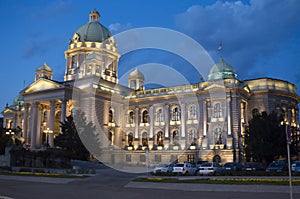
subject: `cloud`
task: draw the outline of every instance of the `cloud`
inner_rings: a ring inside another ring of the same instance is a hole
[[[52,20],[55,18],[61,17],[63,15],[70,13],[70,10],[73,8],[72,3],[71,1],[67,0],[57,0],[52,2],[51,3],[51,4],[46,6],[42,9],[39,10],[39,11],[32,13],[31,17],[33,18],[31,19],[39,19],[48,20]]]
[[[128,30],[133,28],[132,24],[130,23],[125,24],[123,25],[119,23],[115,23],[111,24],[108,26],[110,31],[114,34],[120,33],[120,32]]]
[[[262,68],[264,64],[268,65],[268,59],[272,59],[274,55],[279,54],[282,43],[289,42],[298,37],[300,30],[300,17],[299,12],[300,8],[300,4],[298,0],[284,0],[280,1],[272,0],[251,0],[246,4],[241,1],[229,2],[224,2],[218,1],[214,4],[205,6],[195,5],[189,8],[185,12],[175,16],[175,24],[180,30],[196,39],[201,44],[205,47],[215,59],[217,56],[217,48],[220,41],[223,41],[223,56],[227,61],[233,65],[237,72],[244,73],[248,73],[252,70],[253,75],[262,74],[266,74],[271,67]],[[296,64],[299,64],[299,58],[294,57]]]

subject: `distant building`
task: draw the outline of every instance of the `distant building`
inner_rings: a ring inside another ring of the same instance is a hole
[[[53,138],[60,133],[60,124],[71,112],[75,104],[79,105],[86,114],[89,121],[98,122],[109,141],[102,146],[105,161],[114,163],[123,162],[130,164],[145,163],[145,148],[149,148],[152,155],[149,162],[189,161],[202,160],[227,162],[243,160],[243,137],[247,121],[252,118],[252,113],[265,111],[269,113],[274,110],[284,111],[286,121],[290,121],[293,126],[299,127],[299,116],[298,104],[300,99],[296,92],[295,85],[286,81],[270,78],[260,78],[248,80],[239,80],[232,66],[222,59],[211,68],[207,82],[200,81],[196,84],[150,89],[145,89],[145,76],[137,69],[133,70],[128,77],[128,86],[118,85],[118,62],[120,57],[112,35],[107,28],[100,23],[100,14],[94,9],[89,15],[90,21],[76,30],[65,52],[66,64],[64,81],[60,82],[52,79],[53,70],[45,63],[36,69],[34,82],[21,91],[12,104],[2,111],[4,118],[4,127],[9,128],[21,127],[26,144],[33,150],[41,148],[46,142],[46,134],[43,133],[46,128],[53,130],[53,134],[48,134],[49,145],[53,146]],[[72,99],[73,87],[79,90],[84,88],[84,92],[80,93],[80,100]],[[110,151],[117,148],[123,149],[126,153],[118,157],[119,150]],[[183,154],[179,155],[178,151],[186,149]]]

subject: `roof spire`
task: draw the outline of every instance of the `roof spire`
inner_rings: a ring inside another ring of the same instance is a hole
[[[101,16],[99,12],[94,8],[89,14],[89,22],[97,22],[98,21],[99,23],[100,19],[100,15]]]
[[[222,60],[222,52],[223,50],[222,41],[220,41],[218,48],[219,55],[221,60]]]

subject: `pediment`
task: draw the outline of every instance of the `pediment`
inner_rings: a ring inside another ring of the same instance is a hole
[[[6,107],[1,113],[1,114],[5,115],[4,114],[14,113],[17,111],[9,107]]]
[[[28,93],[42,91],[54,89],[61,88],[62,86],[62,85],[58,83],[47,79],[41,78],[40,79],[33,83],[23,90],[23,93]]]

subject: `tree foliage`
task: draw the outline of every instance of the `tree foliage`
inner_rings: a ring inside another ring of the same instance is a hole
[[[262,114],[258,113],[254,114],[252,119],[249,121],[249,125],[246,130],[245,135],[245,149],[246,157],[247,161],[255,161],[269,163],[276,159],[280,156],[284,156],[286,153],[286,146],[285,127],[280,124],[283,119],[282,115],[281,115],[276,112],[271,112],[269,115],[265,112],[260,113]]]
[[[88,160],[90,154],[85,145],[83,145],[87,143],[83,143],[82,138],[91,134],[93,135],[95,131],[95,128],[91,122],[87,122],[85,115],[85,113],[79,110],[78,110],[73,113],[74,117],[71,115],[66,118],[65,122],[61,124],[62,133],[55,138],[54,142],[55,146],[61,147],[62,149],[66,151],[68,155],[71,159]]]

